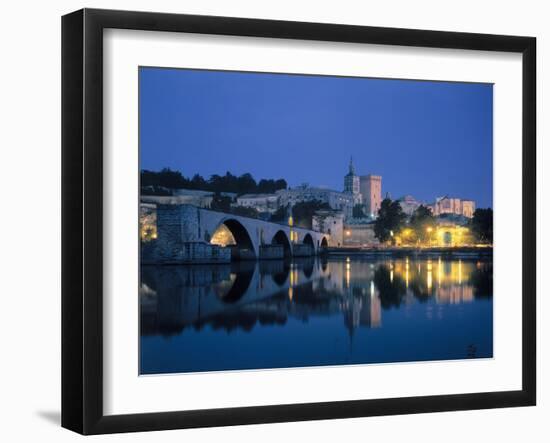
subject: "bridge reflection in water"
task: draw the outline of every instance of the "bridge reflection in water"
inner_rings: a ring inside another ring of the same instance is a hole
[[[301,259],[236,263],[213,265],[145,266],[141,268],[140,304],[141,312],[141,373],[161,373],[302,366],[450,359],[492,356],[492,262],[412,258],[371,260],[357,258],[325,259],[311,257]]]

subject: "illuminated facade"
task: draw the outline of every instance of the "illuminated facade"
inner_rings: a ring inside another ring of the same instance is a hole
[[[375,237],[374,228],[374,222],[361,219],[350,219],[345,222],[343,230],[344,231],[343,242],[343,246],[356,247],[367,247],[376,246],[380,244],[378,239]]]
[[[462,200],[459,198],[453,198],[446,196],[437,198],[435,202],[427,207],[431,209],[434,216],[438,216],[444,214],[451,214],[462,215],[471,219],[475,210],[475,201],[471,200]]]
[[[434,233],[432,241],[434,246],[447,247],[455,247],[466,246],[475,244],[475,239],[468,227],[443,221],[440,222],[434,231]]]
[[[475,202],[472,200],[462,200],[462,215],[463,215],[469,218],[472,218],[476,208],[475,206]]]
[[[442,219],[438,219],[436,228],[429,227],[429,232],[419,241],[419,235],[412,228],[406,227],[395,235],[396,246],[412,247],[420,246],[439,247],[455,247],[474,246],[476,242],[471,230],[467,227]]]
[[[406,195],[398,199],[398,201],[403,211],[407,216],[411,216],[422,203],[414,198],[412,195]]]
[[[140,238],[143,242],[147,242],[153,240],[157,238],[157,222],[156,205],[148,203],[140,203],[139,222],[140,234]]]

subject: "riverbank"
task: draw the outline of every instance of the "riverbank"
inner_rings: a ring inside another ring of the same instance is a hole
[[[454,258],[491,258],[493,254],[493,247],[488,246],[486,247],[430,247],[416,248],[412,247],[364,248],[345,247],[335,248],[328,248],[325,252],[330,256],[359,256],[367,258],[370,257],[418,257],[435,258],[439,257]]]

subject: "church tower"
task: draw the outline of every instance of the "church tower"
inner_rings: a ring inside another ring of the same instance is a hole
[[[358,195],[360,192],[360,178],[355,173],[355,169],[353,163],[353,159],[351,156],[349,166],[349,170],[348,174],[344,178],[344,192],[353,194],[354,195]]]

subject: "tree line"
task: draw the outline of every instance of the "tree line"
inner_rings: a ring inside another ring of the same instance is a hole
[[[147,194],[165,194],[167,189],[185,189],[209,191],[216,193],[228,192],[240,195],[250,193],[273,193],[278,190],[287,188],[287,182],[283,179],[261,179],[257,182],[250,173],[246,173],[239,176],[233,175],[229,171],[224,175],[213,174],[207,179],[198,174],[190,178],[185,177],[180,171],[173,170],[165,168],[160,171],[141,170],[141,181],[142,193]]]

